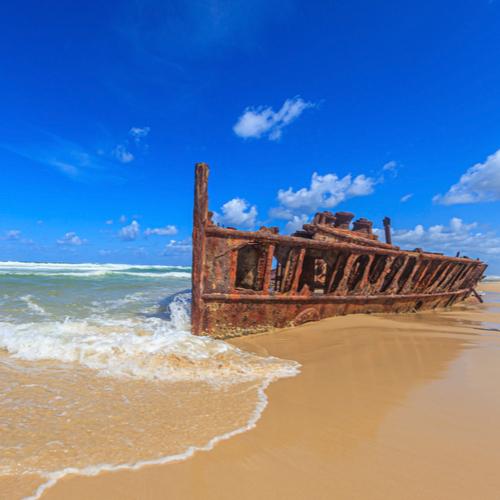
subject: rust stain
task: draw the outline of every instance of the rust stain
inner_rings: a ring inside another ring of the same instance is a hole
[[[440,307],[448,307],[476,293],[474,288],[482,277],[487,266],[484,262],[466,257],[452,257],[417,249],[410,251],[392,245],[391,222],[387,216],[383,222],[386,242],[381,242],[373,232],[373,223],[362,217],[353,222],[354,214],[347,212],[318,212],[312,222],[290,236],[279,235],[276,227],[262,227],[257,231],[240,231],[236,229],[220,227],[212,223],[212,213],[208,211],[208,164],[198,163],[195,167],[195,189],[193,223],[192,305],[192,332],[217,337],[229,337],[314,321],[331,316],[355,313],[409,312]]]

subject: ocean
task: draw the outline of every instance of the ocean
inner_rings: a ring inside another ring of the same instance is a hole
[[[198,450],[209,450],[219,441],[253,428],[266,405],[265,389],[273,380],[298,374],[299,366],[296,362],[245,352],[223,341],[191,335],[189,330],[190,308],[190,268],[174,266],[146,266],[114,264],[67,264],[0,262],[0,498],[39,498],[47,488],[68,474],[94,475],[104,471],[186,459]]]

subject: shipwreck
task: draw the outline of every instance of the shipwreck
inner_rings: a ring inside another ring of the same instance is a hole
[[[192,292],[192,333],[223,338],[305,323],[327,317],[357,313],[400,313],[452,306],[473,294],[481,300],[475,289],[487,266],[483,261],[458,256],[452,257],[419,249],[403,250],[392,244],[390,220],[386,217],[383,222],[386,242],[381,242],[373,232],[371,220],[360,218],[352,222],[354,215],[348,212],[321,212],[316,214],[311,222],[290,236],[280,235],[277,227],[262,227],[257,231],[243,231],[214,224],[208,206],[208,164],[198,163],[195,167],[195,183],[193,231]]]

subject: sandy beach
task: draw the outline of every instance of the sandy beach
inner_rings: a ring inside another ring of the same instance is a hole
[[[471,302],[446,311],[424,312],[411,315],[376,316],[362,315],[334,318],[272,333],[236,339],[234,343],[243,349],[301,362],[302,368],[299,376],[278,381],[267,390],[269,405],[254,429],[218,444],[210,452],[200,452],[185,461],[133,471],[106,473],[93,477],[67,476],[43,494],[43,499],[235,499],[265,498],[274,499],[332,498],[341,499],[445,499],[496,499],[500,490],[498,467],[500,460],[500,391],[498,383],[500,376],[500,283],[483,284],[487,302],[481,305]]]

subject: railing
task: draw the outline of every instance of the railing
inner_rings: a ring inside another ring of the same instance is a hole
[[[474,286],[486,267],[482,262],[465,258],[447,257],[440,255],[421,252],[412,252],[327,241],[311,240],[274,235],[263,232],[245,232],[213,226],[207,228],[207,249],[210,254],[206,264],[208,277],[215,275],[209,270],[213,264],[223,267],[231,279],[219,291],[223,293],[242,293],[272,295],[279,294],[307,296],[316,294],[329,295],[385,295],[428,294],[465,289]],[[211,247],[219,251],[211,252]],[[210,290],[211,284],[207,283]]]

